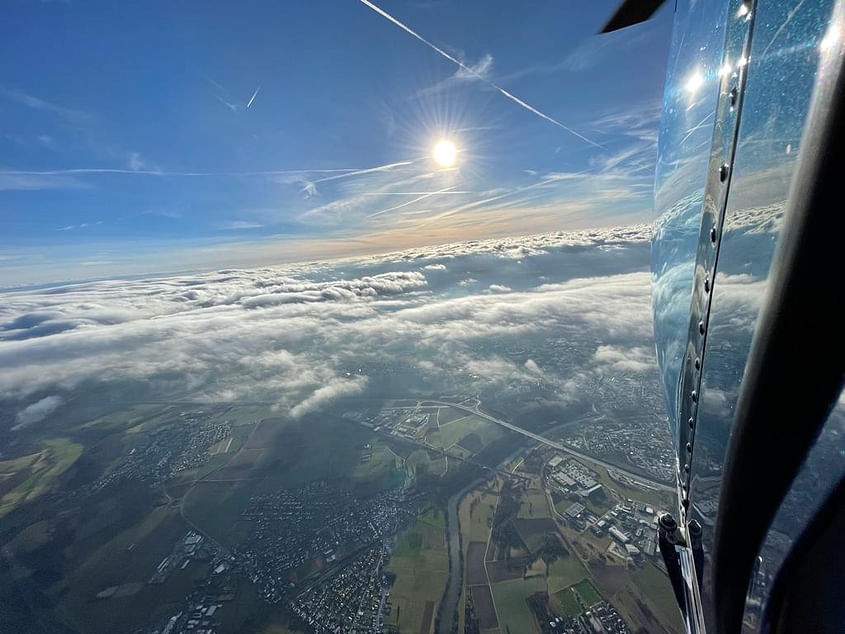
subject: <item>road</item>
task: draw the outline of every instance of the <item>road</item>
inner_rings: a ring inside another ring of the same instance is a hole
[[[222,553],[228,553],[228,549],[206,531],[197,525],[194,521],[189,518],[185,512],[185,502],[189,495],[196,487],[199,482],[223,482],[242,481],[249,480],[249,478],[222,480],[209,478],[214,474],[220,471],[229,465],[244,449],[248,444],[263,421],[263,419],[253,425],[253,427],[243,444],[227,461],[206,474],[202,477],[193,481],[191,485],[179,499],[179,510],[181,518],[196,532],[204,537],[216,546]],[[164,490],[165,494],[169,501],[173,499],[167,490],[165,485]],[[226,449],[231,445],[231,437]]]
[[[607,462],[576,450],[571,447],[522,428],[495,417],[478,409],[478,405],[471,407],[459,404],[430,400],[426,400],[422,404],[432,404],[452,407],[478,416],[484,419],[561,451],[592,462],[624,474],[633,481],[647,488],[657,489],[674,494],[676,490],[667,484],[633,473],[615,464]]]

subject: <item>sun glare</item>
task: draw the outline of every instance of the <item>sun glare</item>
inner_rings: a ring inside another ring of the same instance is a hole
[[[696,70],[688,79],[685,85],[686,90],[690,93],[695,94],[698,90],[704,83],[704,77],[700,72]]]
[[[432,153],[434,160],[440,167],[451,167],[455,164],[456,160],[457,149],[455,145],[452,141],[446,139],[442,139],[435,144]]]

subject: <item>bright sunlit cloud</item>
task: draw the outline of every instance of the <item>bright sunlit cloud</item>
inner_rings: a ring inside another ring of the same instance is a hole
[[[444,168],[454,166],[456,161],[457,149],[454,143],[447,139],[441,139],[434,146],[432,153],[433,158],[437,165]]]

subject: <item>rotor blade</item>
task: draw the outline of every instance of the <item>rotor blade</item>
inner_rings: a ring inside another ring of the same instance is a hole
[[[634,25],[648,20],[657,10],[662,5],[665,0],[623,0],[615,12],[599,33],[607,33]]]

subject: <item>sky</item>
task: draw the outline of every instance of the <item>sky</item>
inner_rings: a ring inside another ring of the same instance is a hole
[[[456,241],[640,223],[651,219],[656,144],[672,9],[662,9],[652,21],[616,33],[596,35],[615,3],[519,3],[345,0],[341,2],[13,2],[6,5],[0,35],[0,93],[0,287],[69,280],[253,266],[368,254]],[[444,138],[458,149],[454,166],[444,168],[432,159],[432,147]]]

